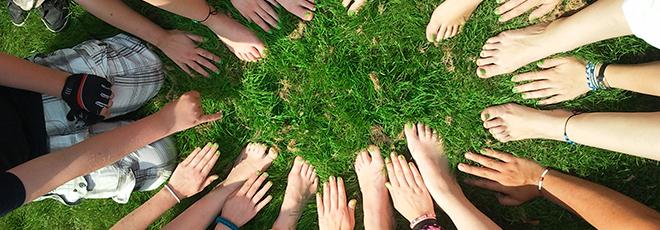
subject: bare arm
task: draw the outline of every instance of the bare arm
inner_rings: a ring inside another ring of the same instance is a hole
[[[660,124],[657,119],[660,119],[660,112],[646,112],[642,113],[587,113],[578,115],[570,119],[567,126],[566,131],[570,139],[577,143],[646,158],[656,160],[660,160],[660,142],[657,141],[660,136]]]
[[[111,229],[147,229],[150,223],[152,223],[168,210],[173,207],[178,203],[173,196],[165,189],[167,188],[162,188],[159,192],[146,202],[116,223]]]
[[[6,54],[0,52],[0,85],[8,87],[31,91],[58,97],[61,97],[61,92],[67,78],[71,74],[55,69],[53,69],[29,62],[29,61]]]
[[[185,17],[195,20],[200,21],[204,20],[209,14],[210,8],[209,4],[204,0],[143,0],[146,2],[157,7],[176,14]]]
[[[608,66],[605,72],[605,78],[611,87],[622,89],[655,96],[660,96],[660,89],[656,86],[660,85],[660,61],[631,65],[612,65]]]
[[[622,194],[603,186],[575,177],[556,171],[551,171],[544,179],[543,186],[546,192],[554,196],[567,206],[574,211],[597,229],[627,229],[634,225],[636,229],[656,229],[660,228],[660,214],[654,210]]]
[[[237,190],[243,184],[237,183],[226,185],[222,183],[221,184],[201,199],[196,202],[166,226],[165,229],[188,229],[192,230],[199,229],[206,229],[215,219],[220,214],[225,202],[233,192]]]
[[[175,101],[167,105],[157,113],[130,124],[99,135],[94,136],[80,143],[65,149],[42,156],[8,170],[19,178],[25,187],[27,203],[76,177],[87,174],[95,170],[118,160],[127,154],[143,146],[174,133],[184,130],[199,124],[219,119],[222,114],[204,115],[201,110],[199,94],[195,92],[188,92]]]
[[[451,185],[449,187],[435,186],[428,188],[435,202],[440,206],[442,210],[446,212],[458,229],[502,229],[488,217],[475,207],[465,196],[460,187],[453,178],[446,180],[452,180],[447,184]]]

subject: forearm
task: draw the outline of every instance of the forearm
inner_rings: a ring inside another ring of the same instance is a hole
[[[168,32],[145,17],[133,10],[120,0],[106,0],[102,1],[92,0],[76,0],[85,10],[111,25],[136,36],[156,46],[159,46],[159,39],[163,37]]]
[[[637,156],[656,160],[660,160],[660,142],[656,141],[660,138],[660,112],[647,112],[643,113],[589,113],[581,114],[570,119],[567,125],[566,130],[568,137],[573,141],[581,144]]]
[[[607,1],[597,1],[573,15],[553,22],[545,29],[544,36],[552,37],[551,41],[563,41],[558,44],[553,45],[554,50],[549,55],[562,52],[566,52],[585,45],[608,39],[632,34],[630,29],[624,16],[622,8],[623,0],[611,0]],[[579,34],[578,37],[573,35]],[[572,39],[565,39],[568,37]]]
[[[210,10],[208,3],[204,0],[143,0],[146,2],[157,7],[176,14],[191,19],[195,20],[200,21],[204,20],[209,14]]]
[[[451,219],[457,229],[502,229],[488,217],[475,207],[465,196],[457,183],[447,188],[435,187],[433,188],[429,187],[429,190],[434,200],[440,207]]]
[[[660,226],[660,214],[638,202],[622,194],[603,186],[575,177],[570,176],[556,171],[552,171],[544,178],[544,188],[546,192],[556,197],[573,210],[597,229],[627,229],[634,225],[636,229],[658,229]]]
[[[0,85],[13,88],[25,90],[58,97],[61,97],[61,92],[67,78],[70,74],[59,70],[50,68],[29,62],[29,61],[6,54],[0,52]]]
[[[228,198],[240,185],[235,184],[229,185],[222,185],[222,184],[196,202],[166,226],[165,229],[189,229],[187,230],[205,229],[212,223],[219,214],[225,202]]]
[[[172,134],[172,128],[164,124],[160,117],[160,112],[145,118],[102,134],[96,135],[80,143],[65,149],[45,155],[27,162],[9,170],[20,178],[24,185],[26,192],[26,201],[30,201],[50,191],[73,178],[84,175],[116,161],[141,147]]]
[[[168,210],[177,204],[176,200],[164,187],[150,199],[145,203],[138,208],[134,210],[129,214],[123,218],[112,227],[112,229],[147,229],[150,224],[152,223]]]
[[[604,77],[611,87],[632,91],[649,95],[660,96],[660,88],[656,87],[660,84],[660,61],[648,63],[631,65],[609,65],[605,71]]]

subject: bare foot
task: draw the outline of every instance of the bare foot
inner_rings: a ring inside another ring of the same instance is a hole
[[[366,0],[342,0],[342,3],[344,7],[348,8],[348,14],[350,15],[354,15],[358,13],[364,5],[366,2]]]
[[[444,189],[448,189],[454,186],[458,186],[449,168],[448,159],[444,152],[443,143],[441,138],[435,130],[433,130],[427,125],[419,123],[420,124],[406,124],[404,128],[408,147],[411,154],[417,164],[420,171],[429,190],[433,190],[437,188]]]
[[[478,66],[477,71],[477,75],[482,78],[488,78],[499,75],[511,73],[528,64],[546,57],[556,52],[551,52],[552,42],[546,41],[543,34],[549,24],[545,23],[527,27],[522,29],[506,31],[498,35],[487,40],[481,51],[480,56],[476,63]]]
[[[362,192],[364,212],[364,223],[365,229],[394,229],[392,207],[389,200],[389,194],[385,185],[387,178],[387,174],[385,170],[385,164],[379,148],[372,145],[367,150],[363,150],[357,154],[355,165],[355,170],[358,178],[360,190]]]
[[[236,163],[224,182],[221,184],[228,185],[236,183],[241,183],[247,180],[251,176],[255,174],[259,171],[265,171],[271,164],[273,160],[277,157],[278,153],[274,148],[269,148],[262,144],[250,143],[243,149],[236,162]]]
[[[265,56],[265,47],[263,43],[254,33],[244,26],[227,15],[220,13],[210,17],[204,24],[210,28],[219,38],[240,60],[254,62],[258,61]]]
[[[279,4],[283,6],[286,10],[303,20],[308,21],[312,20],[314,14],[313,13],[316,9],[314,0],[276,0]]]
[[[514,141],[528,139],[547,139],[563,141],[564,127],[566,120],[572,113],[564,110],[538,110],[515,104],[507,104],[497,106],[489,107],[482,112],[481,117],[484,126],[493,136],[497,140],[503,142]]]
[[[294,164],[288,176],[288,183],[286,189],[283,203],[278,217],[273,226],[273,229],[281,230],[288,229],[295,229],[302,212],[302,208],[317,190],[318,180],[314,167],[299,156],[294,159]]]
[[[462,27],[476,8],[480,4],[482,0],[446,0],[436,8],[433,13],[430,21],[426,29],[426,37],[429,42],[436,42],[453,37],[459,33]]]

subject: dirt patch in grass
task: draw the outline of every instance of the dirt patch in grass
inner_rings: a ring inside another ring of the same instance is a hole
[[[377,73],[373,72],[371,72],[370,74],[369,72],[369,77],[372,82],[373,86],[374,89],[377,93],[381,91],[381,87],[379,79]]]
[[[442,61],[443,65],[444,65],[448,72],[454,72],[455,70],[455,66],[453,60],[453,53],[452,55],[453,50],[453,46],[447,45],[448,44],[443,44],[442,47],[443,54]]]
[[[304,35],[306,28],[306,24],[305,22],[301,20],[297,25],[297,28],[288,35],[288,37],[292,40],[297,40],[301,39]]]

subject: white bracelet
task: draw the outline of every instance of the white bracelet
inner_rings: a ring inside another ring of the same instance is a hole
[[[177,203],[180,203],[181,201],[179,198],[173,191],[169,185],[170,184],[165,184],[165,187],[174,198],[176,199]]]
[[[542,191],[544,178],[549,172],[549,168],[545,168],[545,169],[541,175],[541,176],[538,183],[538,190],[541,191]]]

